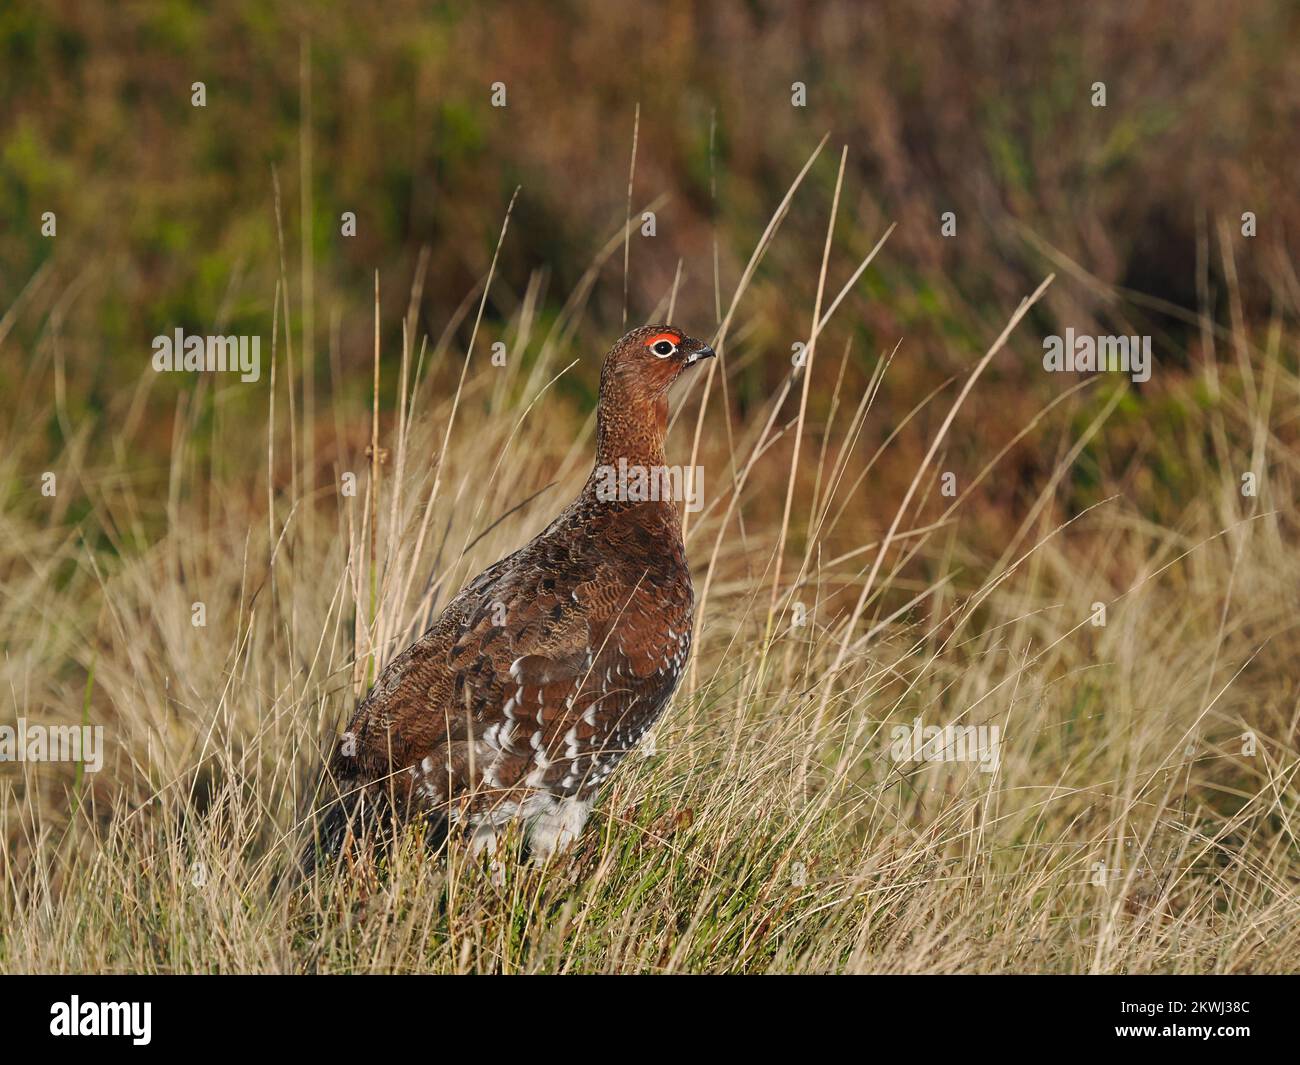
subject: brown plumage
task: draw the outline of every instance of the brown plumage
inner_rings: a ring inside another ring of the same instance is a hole
[[[578,497],[537,537],[475,578],[453,599],[420,639],[390,662],[354,713],[327,766],[317,800],[325,803],[303,862],[312,868],[319,853],[335,855],[350,841],[421,815],[435,837],[463,828],[477,847],[492,845],[511,821],[522,821],[533,855],[544,858],[579,835],[601,783],[659,716],[676,686],[692,644],[693,595],[676,500],[644,498],[634,490],[610,499],[611,470],[663,470],[669,386],[691,365],[714,352],[705,344],[667,325],[640,328],[625,335],[606,356],[600,377],[596,465]]]

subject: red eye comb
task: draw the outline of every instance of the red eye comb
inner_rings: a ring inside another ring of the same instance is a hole
[[[663,332],[650,337],[645,342],[645,346],[649,347],[663,340],[666,340],[676,346],[681,343],[681,336],[675,333]]]

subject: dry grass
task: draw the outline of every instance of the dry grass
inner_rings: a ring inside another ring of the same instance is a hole
[[[565,371],[580,300],[544,326],[531,289],[506,327],[511,350],[537,353],[497,370],[449,340],[411,341],[381,392],[397,413],[368,425],[369,403],[334,381],[331,431],[312,426],[313,468],[282,340],[271,410],[247,407],[242,386],[204,383],[174,417],[169,470],[133,463],[137,396],[119,396],[102,416],[112,446],[89,446],[94,424],[67,422],[56,499],[41,499],[17,418],[0,459],[0,480],[15,485],[0,516],[2,666],[13,713],[32,721],[105,725],[109,760],[93,777],[70,766],[10,766],[0,781],[0,967],[12,971],[890,971],[1240,972],[1290,970],[1300,956],[1297,790],[1298,677],[1295,368],[1283,359],[1281,329],[1206,328],[1220,355],[1180,376],[1158,374],[1151,387],[1189,411],[1185,457],[1199,491],[1171,508],[1137,470],[1102,482],[1097,506],[1072,514],[1064,496],[1126,391],[1118,379],[1061,383],[1062,400],[1019,429],[1052,459],[988,537],[986,490],[998,481],[1001,452],[967,458],[956,499],[939,494],[948,424],[981,420],[981,369],[1009,355],[991,335],[989,355],[950,388],[885,411],[880,398],[892,353],[882,353],[865,391],[850,388],[834,334],[837,292],[824,267],[811,320],[823,334],[811,371],[834,398],[814,425],[799,375],[745,422],[729,422],[722,388],[729,363],[755,354],[728,336],[752,272],[746,271],[720,329],[721,361],[694,383],[669,445],[672,458],[704,464],[707,508],[687,525],[699,604],[696,660],[653,740],[612,779],[577,851],[539,871],[507,855],[501,870],[405,847],[378,878],[321,877],[302,887],[290,874],[301,805],[329,737],[369,678],[468,577],[542,527],[587,474],[593,424],[574,422],[551,383]],[[890,729],[920,719],[1001,727],[1000,768],[890,760]],[[871,486],[901,447],[926,457],[897,498],[879,498]],[[59,360],[35,355],[30,376],[57,382]],[[890,427],[880,450],[865,447],[871,422]],[[754,254],[757,267],[779,228],[780,212]],[[1259,474],[1259,495],[1241,495],[1244,470]],[[339,494],[344,471],[357,474],[358,496]],[[1003,308],[1009,332],[1028,305]]]

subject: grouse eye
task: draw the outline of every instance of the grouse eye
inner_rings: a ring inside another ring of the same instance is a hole
[[[676,350],[675,346],[669,340],[661,340],[654,344],[652,349],[658,357],[666,357],[672,354]]]

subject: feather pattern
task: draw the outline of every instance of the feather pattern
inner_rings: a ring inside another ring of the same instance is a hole
[[[676,501],[603,498],[598,488],[600,470],[619,462],[662,466],[668,387],[689,366],[713,350],[669,325],[629,332],[607,355],[602,372],[595,469],[577,498],[535,539],[479,574],[451,601],[420,639],[391,661],[354,712],[327,765],[319,794],[326,804],[303,862],[312,867],[318,851],[335,855],[349,836],[374,830],[380,822],[423,816],[441,834],[463,827],[476,845],[487,846],[513,819],[523,821],[534,856],[545,858],[580,834],[599,787],[662,713],[678,682],[692,647],[693,594]],[[666,336],[676,338],[671,357],[662,355]]]

